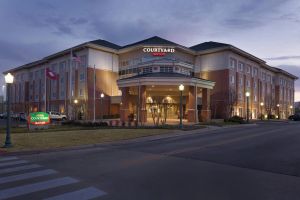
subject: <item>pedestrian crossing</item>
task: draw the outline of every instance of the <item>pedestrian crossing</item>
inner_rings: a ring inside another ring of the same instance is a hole
[[[82,185],[80,181],[74,178],[70,177],[62,177],[58,171],[51,169],[46,169],[42,166],[37,164],[31,163],[28,161],[20,159],[17,157],[12,156],[10,157],[6,157],[0,158],[0,200],[15,198],[20,199],[30,196],[30,199],[62,200],[87,200],[91,199],[100,198],[108,193],[94,187]],[[64,190],[65,187],[68,187],[68,190]],[[36,196],[35,194],[40,194]]]

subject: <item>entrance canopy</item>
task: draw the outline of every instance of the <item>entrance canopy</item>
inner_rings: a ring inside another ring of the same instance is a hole
[[[117,83],[119,88],[137,86],[141,85],[156,86],[168,86],[173,85],[178,87],[181,83],[182,84],[186,86],[195,86],[201,88],[213,89],[215,82],[207,80],[194,77],[187,76],[182,74],[170,73],[150,73],[148,74],[144,74],[118,80]]]

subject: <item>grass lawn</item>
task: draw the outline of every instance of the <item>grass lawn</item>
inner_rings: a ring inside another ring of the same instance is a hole
[[[23,132],[19,130],[15,132],[12,131],[12,135],[11,135],[13,146],[12,148],[4,149],[0,149],[3,151],[13,152],[15,151],[38,150],[51,149],[56,148],[76,146],[81,145],[92,144],[96,144],[104,142],[124,140],[129,139],[147,136],[168,133],[172,132],[172,130],[164,129],[123,129],[100,129],[80,130],[76,129],[72,130],[55,130],[49,131]],[[4,143],[5,134],[2,130],[0,133],[0,143]]]

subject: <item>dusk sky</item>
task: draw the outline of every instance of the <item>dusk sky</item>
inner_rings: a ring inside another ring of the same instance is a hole
[[[40,59],[50,54],[90,40],[103,39],[122,45],[141,40],[156,35],[188,47],[206,41],[214,41],[228,43],[233,45],[267,61],[270,65],[279,67],[299,77],[300,75],[300,0],[252,0],[248,1],[230,0],[222,0],[218,1],[210,0],[192,0],[186,1],[164,0],[138,1],[130,0],[72,0],[67,1],[59,0],[0,0],[0,67],[2,71]],[[296,100],[300,102],[300,81],[296,81]],[[3,76],[0,83],[3,84]]]

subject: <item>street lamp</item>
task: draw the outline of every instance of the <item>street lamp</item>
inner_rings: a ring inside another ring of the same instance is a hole
[[[182,96],[184,88],[184,85],[182,84],[179,85],[180,97],[180,122],[179,126],[181,130],[183,126],[182,121],[183,108],[182,101]]]
[[[278,117],[276,118],[280,119],[280,104],[277,104],[278,113]]]
[[[263,120],[263,109],[264,103],[262,102],[260,103],[261,113],[261,120]]]
[[[7,91],[6,89],[7,95],[6,93],[7,105],[7,121],[6,134],[6,138],[4,146],[4,148],[7,148],[12,147],[11,139],[10,135],[11,119],[10,114],[11,110],[10,105],[10,99],[11,97],[10,92],[11,84],[12,84],[14,80],[14,76],[10,73],[9,72],[6,76],[5,74],[5,81],[7,86],[6,87]]]
[[[103,105],[103,99],[105,95],[103,94],[105,93],[101,93],[100,96],[100,102],[101,106],[100,104],[101,108],[101,120],[103,117],[103,108],[102,103]]]
[[[246,92],[245,95],[246,95],[247,105],[247,123],[249,123],[249,102],[250,92]]]
[[[77,120],[77,116],[78,112],[77,114],[78,110],[77,105],[78,104],[78,100],[76,99],[74,99],[74,104],[75,104],[74,108],[75,106],[74,113],[75,117],[74,115],[75,120]]]

